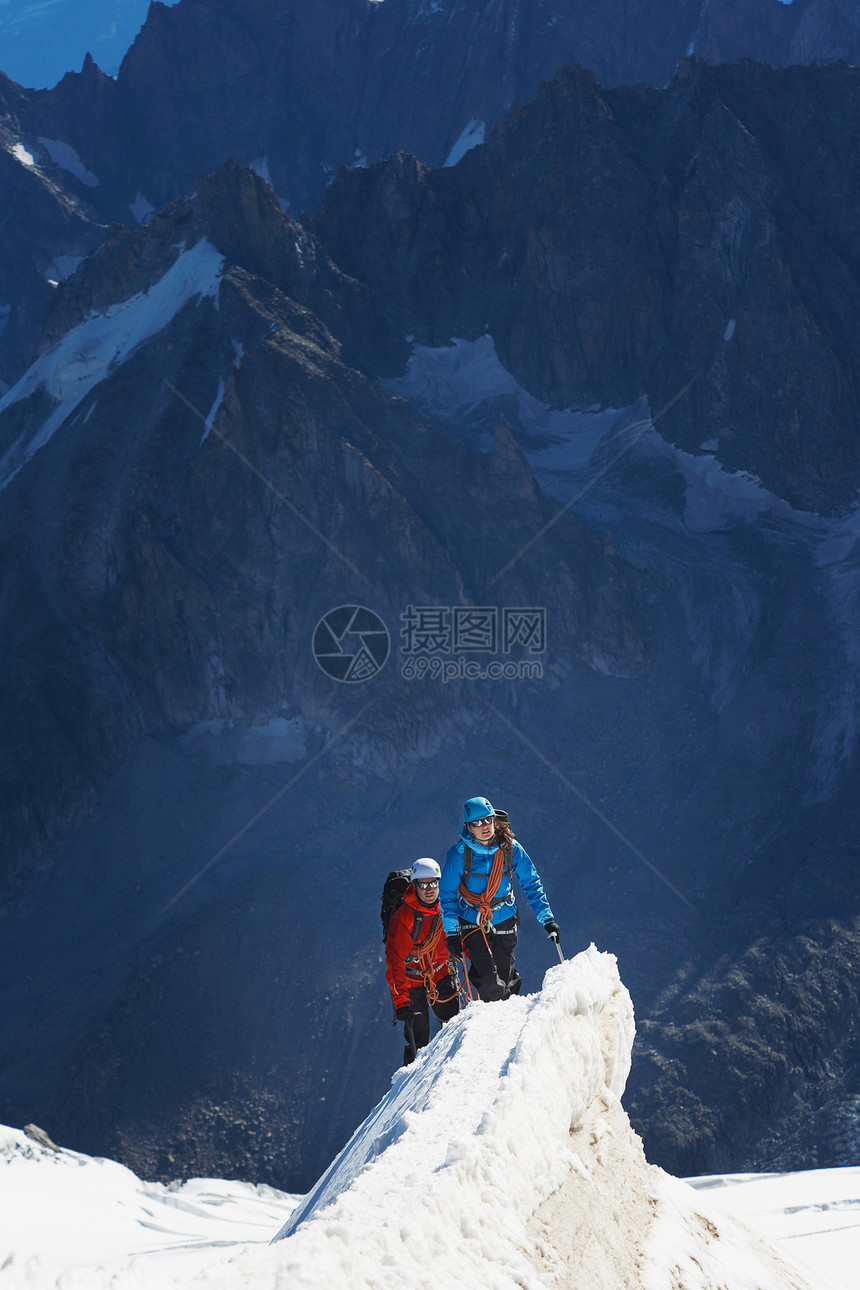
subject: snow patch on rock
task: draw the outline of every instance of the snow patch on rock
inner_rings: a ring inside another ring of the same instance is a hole
[[[12,155],[22,164],[29,168],[35,167],[38,163],[40,155],[26,148],[21,142],[14,144],[11,149]]]
[[[486,125],[483,120],[473,118],[466,125],[450,151],[444,163],[444,168],[455,166],[469,150],[485,142]]]
[[[635,438],[633,453],[652,460],[663,459],[664,467],[680,470],[685,482],[683,525],[689,531],[700,533],[721,531],[743,523],[753,523],[765,513],[809,527],[816,517],[800,512],[765,488],[761,481],[747,472],[726,470],[715,455],[717,440],[702,444],[702,454],[689,453],[664,440],[658,428],[647,429],[652,417],[644,396],[624,409],[598,406],[557,410],[527,392],[500,362],[492,336],[486,334],[471,342],[457,337],[450,345],[437,347],[415,346],[403,376],[382,382],[390,392],[413,401],[420,412],[462,439],[476,451],[491,450],[493,422],[502,414],[507,417],[544,493],[565,504],[616,453]],[[672,517],[664,513],[662,521],[672,523]]]
[[[223,377],[219,377],[215,398],[211,407],[205,419],[206,424],[200,442],[201,448],[206,439],[208,438],[216,416],[223,401],[225,386]]]
[[[134,203],[129,204],[129,210],[139,225],[143,225],[147,223],[156,209],[142,194],[138,189]]]
[[[60,255],[53,258],[53,266],[59,280],[62,280],[69,276],[75,271],[82,261],[84,257],[80,256],[67,255],[67,256]]]
[[[274,188],[268,162],[268,156],[264,155],[257,158],[249,163],[251,169],[271,187]]]
[[[225,258],[204,238],[193,248],[182,253],[153,287],[84,320],[37,360],[0,401],[0,414],[16,403],[41,392],[54,406],[36,428],[26,430],[0,461],[0,491],[34,454],[41,449],[93,388],[133,354],[146,340],[158,333],[192,300],[216,299]]]
[[[77,179],[86,186],[92,188],[96,187],[100,184],[99,178],[84,166],[76,149],[67,143],[39,136],[39,140],[55,164]]]
[[[450,345],[438,347],[415,346],[403,376],[381,382],[391,392],[413,402],[422,414],[441,425],[477,451],[490,451],[493,441],[493,423],[501,413],[507,416],[514,429],[525,433],[523,445],[539,480],[563,461],[565,467],[587,464],[597,444],[612,430],[623,411],[614,409],[556,410],[527,392],[500,362],[492,335],[486,334],[473,341],[455,338]]]
[[[683,521],[687,531],[698,533],[720,532],[739,524],[753,524],[765,514],[808,527],[815,517],[796,510],[788,502],[769,491],[757,477],[747,472],[726,470],[712,451],[696,454],[687,452],[664,440],[656,429],[642,438],[642,452],[655,457],[664,457],[680,472],[685,483]],[[703,448],[716,446],[702,444]]]

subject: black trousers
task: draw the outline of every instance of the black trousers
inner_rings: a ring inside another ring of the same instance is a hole
[[[421,1049],[429,1044],[430,1036],[430,1022],[428,997],[425,987],[422,985],[409,990],[409,997],[415,1011],[411,1023],[416,1049]],[[432,1005],[434,1014],[443,1024],[459,1013],[459,997],[456,984],[450,973],[435,983],[438,998]],[[407,1042],[404,1051],[404,1065],[408,1065],[414,1060],[405,1024],[404,1031]]]
[[[492,1001],[506,998],[519,993],[522,982],[519,974],[515,968],[514,952],[517,941],[518,916],[515,915],[483,931],[476,924],[460,921],[459,932],[464,949],[470,959],[469,978],[482,1001]]]

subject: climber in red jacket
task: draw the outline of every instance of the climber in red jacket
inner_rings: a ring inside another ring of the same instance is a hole
[[[434,859],[422,858],[411,867],[409,884],[398,907],[391,916],[386,938],[386,975],[398,1020],[404,1021],[404,1033],[407,1043],[404,1053],[404,1065],[413,1062],[417,1049],[428,1045],[430,1037],[430,1006],[442,1023],[449,1020],[459,1012],[458,986],[453,977],[439,903],[440,867]]]

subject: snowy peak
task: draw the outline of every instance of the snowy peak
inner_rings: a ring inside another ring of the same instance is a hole
[[[408,351],[405,340],[388,325],[366,289],[334,266],[310,230],[283,213],[269,185],[249,168],[229,161],[216,174],[199,177],[192,195],[175,201],[138,230],[117,229],[60,289],[45,326],[46,343],[53,344],[94,311],[101,313],[137,293],[146,293],[161,279],[181,248],[190,248],[204,239],[216,247],[227,263],[275,287],[297,304],[321,319],[344,349],[346,357],[365,370],[392,371],[402,364]]]
[[[460,1190],[479,1173],[486,1184],[494,1178],[515,1197],[528,1196],[525,1208],[530,1208],[536,1189],[554,1192],[569,1164],[553,1157],[560,1138],[581,1128],[599,1096],[604,1109],[620,1100],[629,1073],[634,1032],[632,1003],[619,978],[614,957],[591,948],[572,961],[548,971],[540,993],[509,999],[504,1007],[475,1003],[445,1027],[414,1065],[396,1072],[390,1093],[370,1115],[279,1234],[280,1240],[313,1220],[337,1221],[337,1216],[367,1208],[371,1193],[385,1193],[385,1202],[374,1207],[385,1223],[391,1214]],[[408,1160],[421,1160],[420,1173],[409,1181]],[[513,1142],[519,1143],[516,1159],[507,1159]]]
[[[272,1252],[277,1272],[297,1288],[331,1285],[476,1285],[502,1290],[528,1285],[576,1284],[595,1290],[666,1285],[667,1267],[686,1290],[749,1290],[810,1290],[814,1282],[777,1251],[730,1220],[710,1213],[693,1191],[647,1163],[620,1103],[630,1065],[634,1032],[632,1005],[613,958],[591,947],[571,961],[548,970],[541,992],[501,1003],[472,1005],[446,1026],[415,1064],[396,1073],[391,1088],[280,1232]]]

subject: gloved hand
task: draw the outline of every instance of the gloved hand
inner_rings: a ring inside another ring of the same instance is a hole
[[[549,937],[557,942],[560,940],[560,928],[558,924],[555,920],[549,919],[543,925]]]
[[[396,1009],[396,1019],[405,1023],[411,1022],[415,1014],[415,1011],[412,1003],[406,1003]]]
[[[454,933],[446,936],[446,941],[449,953],[453,957],[462,961],[463,955],[463,950],[462,941],[460,935]]]

